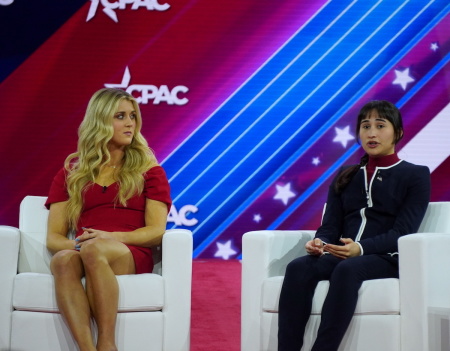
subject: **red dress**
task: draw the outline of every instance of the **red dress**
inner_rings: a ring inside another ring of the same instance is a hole
[[[160,201],[166,204],[169,212],[171,206],[170,189],[165,172],[161,166],[155,166],[146,172],[144,189],[141,195],[130,198],[127,202],[127,206],[123,207],[120,203],[115,205],[115,199],[119,189],[118,183],[114,183],[107,187],[101,186],[95,183],[91,184],[84,193],[83,198],[84,206],[78,223],[76,237],[82,234],[82,227],[90,228],[107,231],[118,231],[129,232],[145,226],[145,208],[146,198],[154,200]],[[68,195],[66,187],[66,172],[63,167],[55,176],[50,189],[48,198],[45,205],[49,209],[51,204],[68,200]],[[133,255],[136,273],[150,273],[153,269],[153,262],[151,249],[132,245],[127,245]]]

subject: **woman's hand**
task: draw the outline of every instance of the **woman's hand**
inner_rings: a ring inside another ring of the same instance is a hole
[[[309,241],[305,244],[305,248],[308,254],[313,255],[319,256],[323,254],[324,252],[324,245],[322,241],[320,239],[316,238],[314,239]]]
[[[79,251],[83,244],[90,240],[99,239],[115,240],[111,233],[109,232],[98,230],[91,228],[81,228],[84,230],[83,234],[82,234],[75,239],[75,249]]]
[[[324,251],[328,252],[334,256],[338,257],[339,258],[346,259],[352,257],[360,256],[361,254],[360,246],[351,239],[347,238],[341,238],[340,241],[345,244],[344,246],[329,244],[328,244],[324,247]]]

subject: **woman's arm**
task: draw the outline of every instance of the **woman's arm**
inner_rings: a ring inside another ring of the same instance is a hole
[[[112,239],[119,241],[125,244],[146,247],[150,247],[158,245],[161,243],[163,235],[166,229],[167,215],[167,205],[164,203],[156,200],[152,200],[147,198],[145,208],[145,222],[146,226],[129,232],[107,232],[89,228],[85,229],[84,233],[77,238],[80,244],[84,241],[95,238]]]
[[[339,176],[343,169],[341,169],[330,185],[328,192],[326,205],[321,224],[316,233],[314,238],[318,238],[324,243],[329,244],[333,243],[338,244],[343,224],[344,212],[341,200],[340,195],[336,193],[335,188],[335,184],[336,180]]]
[[[75,241],[67,238],[68,226],[65,215],[67,207],[67,201],[62,202],[53,203],[50,205],[50,209],[48,219],[47,239],[46,241],[47,249],[53,254],[59,251],[66,249],[75,249]]]

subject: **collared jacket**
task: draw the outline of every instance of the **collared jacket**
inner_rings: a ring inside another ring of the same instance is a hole
[[[430,172],[428,167],[417,165],[401,160],[394,165],[387,167],[377,167],[370,182],[368,184],[366,167],[361,167],[350,182],[340,194],[336,193],[334,186],[337,176],[333,181],[329,189],[326,207],[321,225],[317,231],[316,236],[326,243],[341,244],[340,238],[350,238],[361,245],[364,255],[373,254],[389,254],[393,255],[398,253],[398,240],[401,236],[417,232],[426,211],[430,197]]]

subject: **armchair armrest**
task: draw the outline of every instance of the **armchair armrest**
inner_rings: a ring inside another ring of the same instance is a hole
[[[445,347],[440,344],[443,339],[448,347],[448,325],[450,318],[450,282],[448,271],[450,264],[449,250],[450,246],[450,234],[432,233],[408,234],[399,240],[400,288],[400,295],[402,319],[402,349],[411,351],[444,349]]]
[[[192,232],[184,229],[172,229],[166,231],[163,237],[162,246],[162,274],[165,284],[165,298],[167,299],[164,305],[165,320],[164,333],[164,344],[163,349],[166,351],[188,351],[190,346],[190,324],[192,273],[192,263],[193,243]]]
[[[0,350],[10,350],[10,344],[11,321],[12,309],[12,294],[14,278],[17,273],[18,258],[20,241],[20,232],[17,228],[6,226],[0,226],[0,268],[0,335]]]
[[[241,323],[241,350],[258,350],[260,335],[259,329],[261,313],[261,288],[263,280],[268,277],[284,275],[287,264],[295,258],[306,254],[305,245],[307,241],[311,240],[314,236],[315,231],[308,230],[302,231],[289,231],[266,230],[262,231],[253,231],[244,234],[242,240],[242,280]]]

